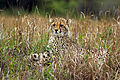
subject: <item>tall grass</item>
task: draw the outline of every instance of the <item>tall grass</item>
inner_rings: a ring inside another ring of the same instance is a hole
[[[30,67],[27,58],[30,54],[38,53],[39,54],[45,50],[49,37],[49,33],[48,31],[49,27],[48,18],[35,15],[27,15],[15,17],[13,16],[2,16],[1,14],[0,19],[0,75],[0,79],[5,80],[3,79],[8,79],[14,80],[12,79],[18,80],[22,80],[26,79],[31,80],[37,80],[42,79],[55,80],[119,80],[120,78],[120,30],[120,26],[117,22],[112,19],[108,20],[110,21],[104,19],[100,21],[96,20],[91,20],[88,16],[83,19],[79,18],[80,19],[72,19],[72,22],[70,28],[72,34],[71,38],[74,40],[82,47],[89,50],[102,50],[102,51],[106,50],[108,54],[106,58],[105,57],[105,62],[102,63],[100,67],[99,66],[98,62],[96,62],[95,57],[89,57],[93,55],[94,54],[88,52],[88,54],[84,56],[84,59],[82,59],[78,56],[75,57],[73,54],[65,54],[65,58],[64,56],[57,56],[56,62],[55,65],[50,64],[50,66],[48,67],[41,66],[41,67],[36,66],[32,67]],[[66,58],[70,55],[71,59]],[[97,55],[98,51],[96,51]],[[76,59],[75,61],[73,60]]]

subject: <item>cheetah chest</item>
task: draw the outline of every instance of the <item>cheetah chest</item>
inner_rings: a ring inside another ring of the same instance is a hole
[[[62,36],[63,37],[59,36],[55,37],[57,36],[53,37],[55,36],[51,36],[49,40],[48,45],[47,47],[51,49],[53,49],[51,50],[55,53],[68,53],[68,51],[72,51],[72,53],[75,53],[77,50],[77,44],[72,41],[69,37],[65,36],[64,37]]]

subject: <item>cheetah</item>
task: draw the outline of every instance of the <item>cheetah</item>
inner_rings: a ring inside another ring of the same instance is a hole
[[[92,52],[92,50],[89,51],[86,49],[80,47],[76,42],[71,39],[70,35],[71,33],[70,34],[70,29],[71,19],[58,18],[54,18],[49,20],[50,24],[49,28],[50,30],[50,35],[49,39],[48,44],[45,51],[43,53],[35,54],[31,54],[29,58],[30,58],[31,62],[33,62],[34,65],[40,65],[38,66],[44,65],[48,65],[48,63],[54,63],[56,57],[61,56],[59,55],[65,56],[65,54],[69,54],[72,55],[70,54],[74,55],[74,58],[76,58],[76,56],[79,56],[79,59],[83,58],[84,54],[90,53],[90,51],[94,54],[94,53],[98,53],[96,52]],[[68,58],[69,60],[69,57]]]

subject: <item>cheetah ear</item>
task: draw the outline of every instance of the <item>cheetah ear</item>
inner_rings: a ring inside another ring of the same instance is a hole
[[[51,19],[50,17],[49,22],[52,23],[53,21],[52,17]]]
[[[50,25],[52,24],[53,20],[52,18],[49,18],[49,26],[48,30],[49,32],[51,30],[51,26]]]
[[[69,19],[67,21],[68,25],[70,25],[72,21],[73,20]]]

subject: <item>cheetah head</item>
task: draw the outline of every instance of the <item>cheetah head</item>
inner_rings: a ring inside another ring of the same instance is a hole
[[[71,22],[71,20],[69,19],[67,20],[63,18],[54,18],[49,20],[50,24],[50,27],[52,35],[57,36],[67,36],[69,32],[69,26]]]

